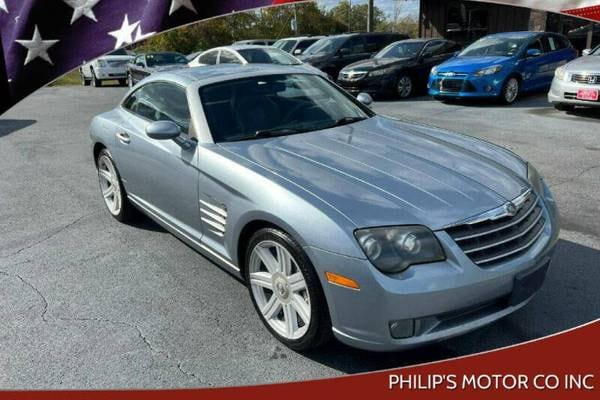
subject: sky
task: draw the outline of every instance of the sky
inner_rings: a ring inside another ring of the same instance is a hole
[[[399,2],[401,9],[400,17],[410,16],[416,19],[418,15],[419,4],[419,0],[400,0]],[[394,5],[398,0],[374,0],[374,5],[385,12],[388,17],[393,17],[394,11]],[[339,2],[339,0],[317,0],[317,4],[328,9],[336,6]],[[367,0],[351,0],[352,4],[363,4],[367,3]]]

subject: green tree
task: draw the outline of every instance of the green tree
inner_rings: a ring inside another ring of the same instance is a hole
[[[329,13],[333,19],[346,25],[347,31],[367,31],[368,15],[368,4],[353,4],[348,0],[342,0],[339,4],[332,8]],[[375,6],[373,11],[374,13],[374,27],[382,26],[385,21],[385,14],[382,10]]]

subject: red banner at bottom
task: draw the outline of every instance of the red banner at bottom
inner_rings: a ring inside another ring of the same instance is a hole
[[[600,320],[581,327],[541,339],[494,351],[438,362],[379,372],[306,382],[230,388],[145,391],[74,391],[0,392],[0,399],[20,400],[29,399],[38,400],[103,399],[117,400],[124,399],[183,399],[249,399],[304,399],[310,398],[375,399],[430,399],[434,398],[491,399],[562,399],[566,398],[587,399],[599,399],[600,347]]]

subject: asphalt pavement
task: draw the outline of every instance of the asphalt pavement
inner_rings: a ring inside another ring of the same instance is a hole
[[[530,340],[600,318],[600,112],[561,113],[548,106],[543,95],[530,96],[511,107],[488,104],[445,104],[421,97],[408,102],[377,102],[373,108],[380,113],[467,133],[503,145],[533,162],[551,184],[561,211],[564,229],[546,284],[528,306],[505,319],[470,334],[414,351],[383,354],[358,351],[335,342],[308,354],[298,354],[283,347],[267,331],[256,316],[245,286],[146,218],[134,225],[122,225],[109,216],[100,197],[87,131],[91,117],[115,106],[125,93],[125,88],[54,87],[42,89],[0,117],[0,388],[162,388],[242,385],[322,378],[395,367],[463,355]]]

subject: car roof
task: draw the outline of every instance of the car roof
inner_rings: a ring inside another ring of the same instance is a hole
[[[325,37],[327,36],[321,35],[318,35],[314,36],[308,36],[290,37],[282,38],[277,41],[290,40],[299,40],[297,41],[306,40],[313,40],[311,39],[317,40]]]
[[[253,49],[261,49],[270,48],[271,46],[260,45],[246,44],[232,44],[234,45],[222,46],[218,47],[218,49],[227,49],[236,51],[240,50]]]
[[[156,81],[169,81],[186,87],[196,83],[202,86],[212,83],[256,76],[283,74],[309,74],[318,75],[306,69],[301,69],[296,66],[288,66],[269,64],[247,64],[243,65],[237,64],[222,64],[215,65],[185,68],[164,72],[154,73],[144,80],[147,82]]]
[[[502,37],[515,38],[523,38],[534,37],[540,35],[541,35],[545,32],[533,31],[517,31],[515,32],[509,32],[497,33],[489,35],[490,36]]]
[[[142,54],[144,55],[154,55],[165,54],[180,55],[184,55],[182,54],[177,52],[171,51],[163,51],[161,52],[150,52]]]

